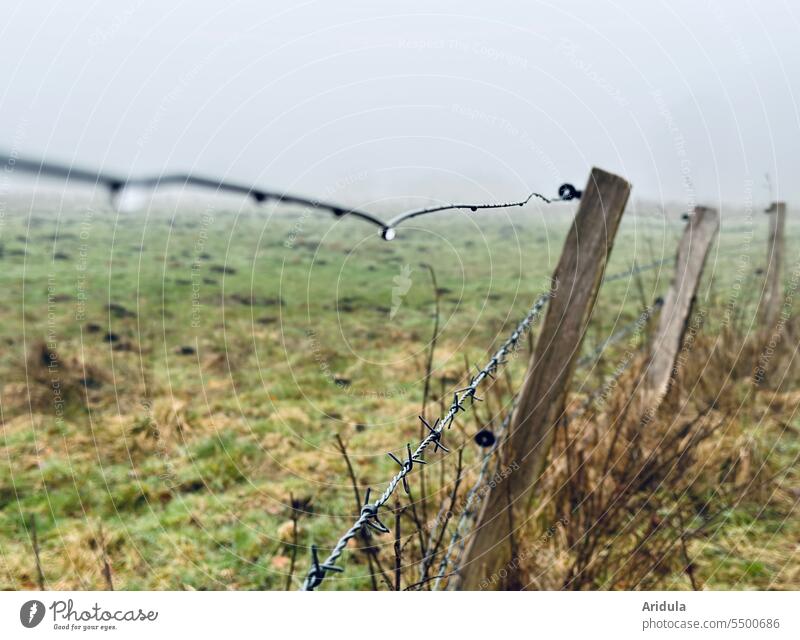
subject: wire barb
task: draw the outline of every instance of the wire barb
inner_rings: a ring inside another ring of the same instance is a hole
[[[390,451],[387,455],[402,468],[404,473],[402,480],[403,486],[406,494],[410,494],[410,490],[407,479],[407,475],[412,471],[414,463],[423,464],[427,464],[427,462],[413,454],[409,443],[406,444],[408,456],[406,460],[402,461]]]
[[[451,451],[441,443],[442,433],[437,428],[441,419],[437,418],[432,427],[423,416],[418,416],[424,426],[427,428],[431,435],[434,446],[434,453],[440,449],[445,453],[449,453]]]
[[[318,554],[318,550],[316,545],[311,545],[312,565],[307,577],[306,580],[311,585],[310,588],[312,590],[321,583],[325,576],[325,571],[343,572],[343,568],[324,563],[320,565]]]
[[[381,505],[377,502],[373,504],[369,502],[369,500],[371,489],[367,488],[365,497],[365,501],[359,516],[365,520],[363,524],[379,533],[389,533],[390,531],[388,527],[381,522],[378,516],[378,512]],[[344,570],[337,567],[340,571]]]

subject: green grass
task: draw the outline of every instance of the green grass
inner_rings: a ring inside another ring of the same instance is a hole
[[[288,496],[313,498],[313,514],[301,519],[300,542],[328,547],[348,525],[354,506],[345,467],[331,441],[337,432],[347,440],[361,483],[378,489],[395,471],[385,452],[416,438],[425,358],[432,327],[433,290],[422,263],[433,265],[441,292],[441,333],[435,359],[434,390],[450,393],[464,373],[464,357],[476,364],[507,335],[545,285],[557,261],[570,219],[570,209],[516,211],[511,214],[442,215],[401,229],[395,242],[382,242],[371,228],[353,220],[246,211],[182,211],[127,215],[79,206],[57,214],[45,208],[7,213],[0,234],[0,320],[3,438],[0,480],[0,588],[33,588],[36,577],[26,521],[36,515],[45,576],[52,588],[101,588],[96,535],[102,523],[118,589],[282,589],[291,548],[277,531],[289,519]],[[607,271],[611,272],[672,255],[683,223],[629,217],[623,224]],[[634,282],[622,281],[603,287],[583,352],[638,316],[643,301]],[[714,282],[703,285],[704,303],[724,302],[735,278],[735,256],[720,254]],[[41,344],[49,342],[58,356],[64,407],[55,407],[51,373],[41,366]],[[643,296],[648,303],[667,289],[671,270],[642,273]],[[332,588],[366,587],[364,558],[348,554],[346,578]],[[392,318],[392,291],[404,265],[411,267],[410,287]],[[742,243],[741,230],[723,233],[719,245],[727,252]],[[759,219],[750,253],[758,263],[766,225]],[[754,561],[743,569],[756,583],[766,569]],[[524,357],[509,364],[515,380],[521,380]],[[469,443],[465,450],[468,463],[478,454]],[[298,559],[298,571],[308,566],[305,552]]]

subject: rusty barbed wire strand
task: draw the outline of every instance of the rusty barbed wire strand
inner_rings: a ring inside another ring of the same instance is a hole
[[[14,154],[0,151],[0,161],[9,173],[16,171],[30,174],[100,186],[108,190],[114,206],[119,208],[125,189],[144,189],[153,191],[163,186],[192,186],[249,197],[258,204],[269,202],[300,205],[329,212],[338,218],[347,215],[352,216],[379,227],[384,240],[392,240],[396,235],[396,227],[406,220],[431,213],[452,210],[468,210],[473,211],[524,206],[534,197],[548,203],[579,199],[582,193],[569,183],[560,185],[558,197],[548,198],[541,194],[534,192],[522,201],[484,204],[451,204],[413,210],[402,213],[385,222],[370,212],[338,204],[276,191],[266,190],[233,181],[185,173],[160,174],[140,177],[125,177],[101,171],[74,167],[69,165],[22,157]]]
[[[320,585],[329,571],[342,572],[342,568],[335,565],[350,540],[357,536],[365,526],[379,533],[386,533],[390,530],[379,520],[379,510],[387,503],[401,482],[408,492],[407,477],[413,469],[415,464],[426,464],[421,456],[430,445],[434,445],[434,451],[439,450],[448,451],[441,441],[444,429],[451,427],[458,412],[466,410],[464,404],[468,399],[472,402],[482,400],[476,395],[479,385],[487,378],[492,378],[499,367],[507,362],[506,358],[541,313],[546,303],[553,295],[552,289],[538,297],[526,315],[518,324],[513,332],[503,343],[488,362],[471,380],[468,386],[454,392],[454,399],[445,415],[437,419],[432,425],[421,415],[420,420],[430,433],[412,450],[410,444],[406,444],[407,456],[406,460],[401,460],[391,453],[387,454],[402,467],[389,482],[381,496],[371,503],[369,499],[371,489],[367,489],[365,500],[359,516],[353,524],[339,539],[324,562],[319,561],[317,547],[312,545],[311,565],[300,590],[311,591]]]

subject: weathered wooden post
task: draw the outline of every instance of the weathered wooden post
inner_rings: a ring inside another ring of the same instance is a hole
[[[502,574],[513,574],[516,564],[508,545],[512,510],[521,511],[528,502],[543,470],[553,439],[555,427],[563,414],[576,360],[598,292],[605,267],[630,191],[630,184],[621,177],[593,168],[554,275],[555,294],[549,305],[519,398],[503,453],[504,460],[515,469],[506,479],[491,488],[484,498],[474,532],[465,549],[454,587],[469,590],[480,588],[482,582]]]
[[[784,235],[786,206],[784,202],[775,202],[765,211],[770,217],[770,225],[764,291],[760,304],[759,317],[762,326],[766,332],[771,332],[776,326],[782,302],[783,293],[782,280],[782,272],[784,257]]]
[[[675,271],[670,288],[665,297],[647,371],[646,402],[649,412],[654,413],[668,391],[686,332],[708,252],[717,234],[719,226],[719,216],[717,210],[705,207],[696,207],[690,216],[678,246]]]

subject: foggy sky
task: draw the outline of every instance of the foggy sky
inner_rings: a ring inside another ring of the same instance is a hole
[[[800,199],[800,111],[795,99],[800,91],[800,6],[781,1],[559,2],[263,2],[110,2],[73,0],[56,3],[9,0],[0,23],[0,149],[127,173],[189,169],[348,203],[390,207],[393,198],[518,197],[530,189],[552,193],[563,180],[582,184],[593,165],[622,174],[633,182],[635,197],[692,204],[770,199],[765,173],[770,175],[772,198]]]

